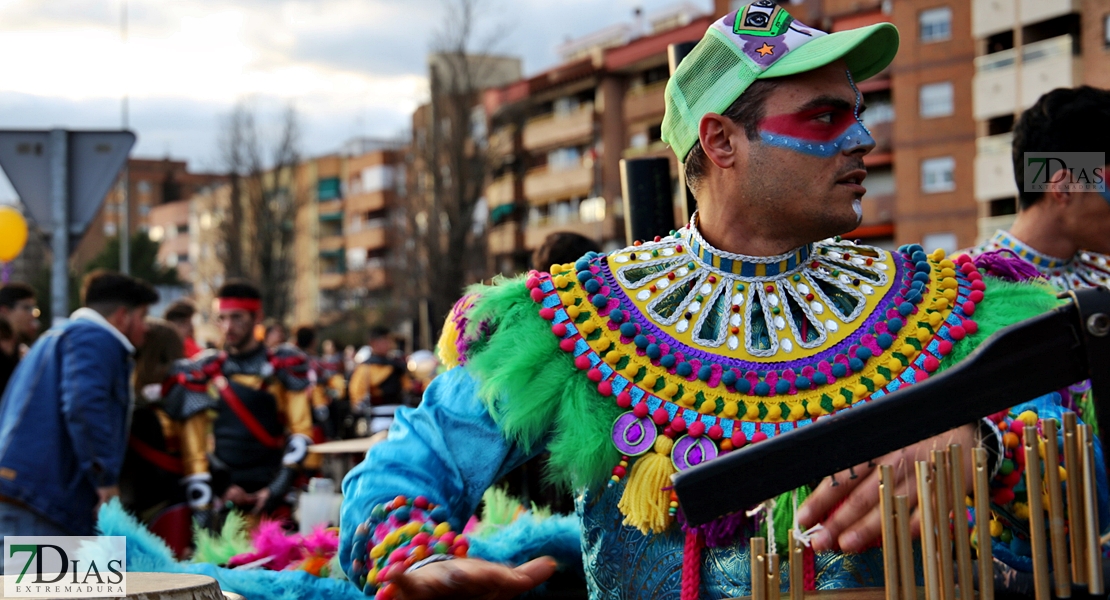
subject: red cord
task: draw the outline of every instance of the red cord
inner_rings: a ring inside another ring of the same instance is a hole
[[[700,533],[696,531],[687,531],[685,540],[683,558],[683,568],[681,584],[681,600],[697,600],[699,596],[701,559],[704,541]]]
[[[816,585],[815,560],[815,554],[812,548],[806,546],[803,550],[803,565],[804,585],[803,589],[806,591],[816,591]]]

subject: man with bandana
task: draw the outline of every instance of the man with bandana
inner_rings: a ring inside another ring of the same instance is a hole
[[[304,462],[312,439],[312,408],[307,395],[309,366],[306,355],[288,343],[269,350],[252,334],[263,317],[260,291],[248,282],[235,280],[225,283],[217,293],[217,322],[223,336],[224,350],[209,350],[195,357],[176,362],[168,380],[164,404],[167,413],[181,421],[195,422],[197,415],[215,414],[210,426],[215,440],[214,452],[206,457],[208,427],[189,429],[196,434],[182,437],[182,452],[187,471],[184,478],[189,504],[203,522],[213,505],[231,504],[254,514],[273,513],[283,502]],[[212,503],[216,495],[222,502]]]
[[[731,516],[705,527],[686,527],[670,482],[673,473],[810,424],[815,420],[913,384],[956,363],[998,328],[1053,308],[1058,300],[1044,287],[1009,283],[980,272],[973,260],[909,245],[892,252],[843,240],[838,236],[859,226],[866,173],[863,158],[876,144],[858,116],[863,109],[856,84],[889,66],[898,48],[898,32],[888,23],[828,34],[806,26],[769,0],[759,0],[717,20],[668,81],[662,135],[682,163],[700,209],[683,229],[604,255],[591,252],[573,263],[475,289],[452,309],[438,349],[449,370],[431,383],[418,410],[399,410],[389,434],[344,481],[340,560],[351,581],[378,598],[512,598],[551,576],[554,561],[542,557],[514,568],[481,561],[486,549],[458,534],[478,505],[484,490],[509,470],[546,449],[550,478],[576,490],[583,557],[591,598],[731,598],[751,594],[748,540],[756,532],[786,540],[795,515],[801,529],[823,522],[824,530],[809,536],[807,590],[882,585],[876,464],[911,462],[951,442],[970,448],[981,442],[995,450],[992,469],[1003,463],[997,423],[1060,416],[1059,396],[1050,395],[922,442],[822,482],[779,498],[772,517]],[[1003,509],[1025,496],[994,494]],[[798,448],[799,462],[809,453],[837,451],[832,448]],[[1018,545],[1011,556],[1018,567],[1029,562]],[[899,489],[907,489],[906,469],[895,469]],[[1000,535],[1029,526],[1014,518]]]

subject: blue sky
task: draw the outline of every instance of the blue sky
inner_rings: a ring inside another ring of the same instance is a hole
[[[130,99],[130,124],[140,137],[134,156],[184,158],[194,170],[218,169],[217,148],[220,120],[238,100],[253,104],[263,121],[291,103],[302,117],[302,147],[308,155],[330,152],[353,136],[397,137],[405,128],[410,113],[427,94],[425,58],[444,22],[452,18],[445,0],[128,0],[128,43],[120,41],[121,0],[0,0],[0,99],[0,128],[118,128],[121,124],[121,96],[126,92]],[[674,4],[677,0],[481,0],[480,38],[496,38],[492,51],[521,57],[526,76],[557,64],[556,47],[563,42],[618,23],[630,22],[636,6],[649,13]],[[15,194],[0,174],[0,201],[11,201]],[[691,5],[709,12],[711,0],[689,0]]]

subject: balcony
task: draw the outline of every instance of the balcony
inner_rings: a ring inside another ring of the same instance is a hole
[[[493,181],[486,189],[486,198],[490,208],[506,204],[512,203],[514,199],[514,180],[512,174],[507,174]]]
[[[978,138],[976,142],[977,147],[976,151],[974,175],[975,195],[976,200],[983,202],[1002,197],[1012,196],[1016,194],[1016,187],[1011,150],[1013,133],[1007,133],[998,135]]]
[[[339,198],[334,200],[322,201],[318,203],[318,212],[321,216],[329,214],[341,213],[343,210],[343,201]]]
[[[524,195],[531,204],[545,204],[552,201],[574,197],[584,197],[588,195],[593,184],[593,171],[591,167],[580,166],[572,169],[553,171],[546,167],[540,167],[529,171],[526,175],[524,181]]]
[[[1017,16],[1015,9],[1016,0],[972,0],[972,32],[974,37],[981,38],[1005,31],[1010,31],[1015,27]],[[1080,10],[1081,0],[1019,0],[1022,25],[1027,25],[1043,21]]]
[[[513,220],[494,227],[490,229],[487,235],[487,246],[489,255],[495,256],[514,253],[522,249],[522,245],[523,241],[519,224]]]
[[[666,85],[665,80],[642,87],[630,90],[625,96],[623,104],[623,110],[625,122],[629,123],[641,121],[661,119],[665,110],[664,92]]]
[[[504,157],[514,154],[514,147],[515,127],[503,127],[494,131],[489,137],[488,144],[489,142],[488,152],[490,156],[497,157]]]
[[[375,250],[386,247],[387,243],[386,229],[382,226],[364,228],[359,231],[349,232],[346,236],[346,244],[348,248],[362,248],[368,250]]]
[[[592,137],[594,112],[592,104],[588,104],[566,115],[559,115],[551,114],[531,119],[525,124],[523,135],[523,147],[530,151],[568,145],[577,142],[587,141]]]
[[[976,72],[973,82],[973,109],[975,118],[981,120],[1014,113],[1032,106],[1043,94],[1060,87],[1072,87],[1080,81],[1076,73],[1081,63],[1072,56],[1073,42],[1071,35],[1065,35],[1022,46],[1021,84],[1019,89],[1016,64],[1016,48],[975,58]]]
[[[331,272],[327,273],[321,273],[319,280],[320,288],[326,290],[334,290],[344,287],[345,283],[345,274],[336,272]]]
[[[368,266],[358,270],[353,270],[347,273],[345,279],[345,283],[348,289],[355,290],[361,289],[370,290],[376,290],[387,286],[388,282],[388,278],[385,268],[381,267]]]
[[[344,236],[340,235],[325,235],[319,239],[319,251],[323,254],[332,254],[338,252],[342,252],[344,249]]]
[[[391,201],[394,192],[385,190],[357,194],[346,197],[346,211],[350,213],[356,213],[375,212],[383,210],[393,203]]]

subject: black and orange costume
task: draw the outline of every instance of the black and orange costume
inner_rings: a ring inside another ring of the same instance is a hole
[[[388,429],[392,422],[397,408],[403,406],[405,395],[411,386],[406,364],[400,360],[374,354],[357,366],[351,376],[349,387],[349,394],[352,410],[357,415],[362,415],[367,421],[367,434],[373,434]]]

